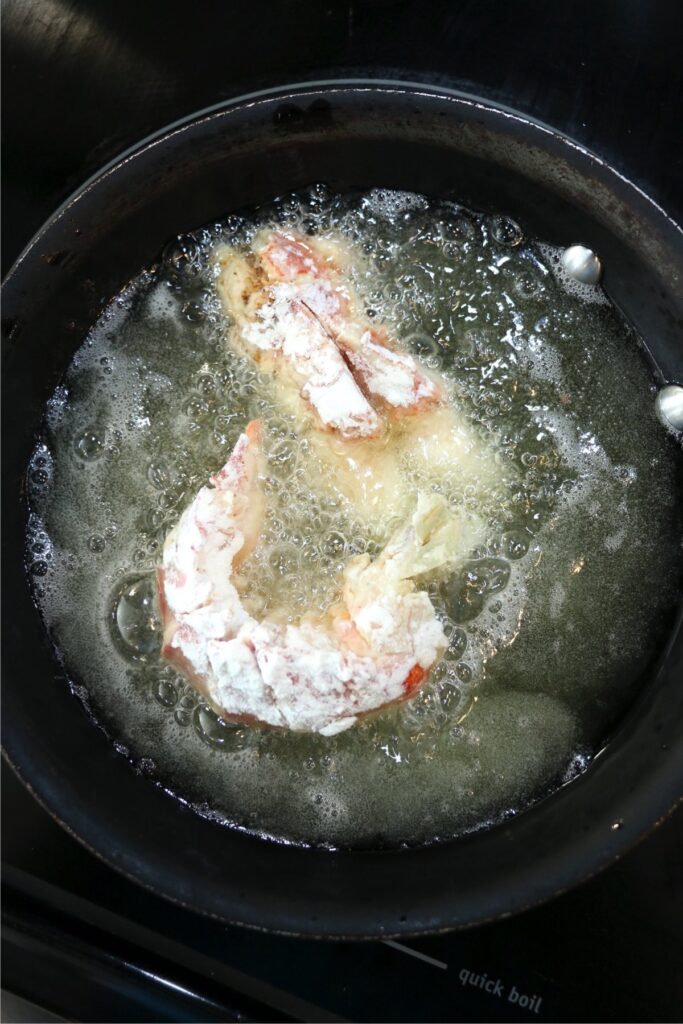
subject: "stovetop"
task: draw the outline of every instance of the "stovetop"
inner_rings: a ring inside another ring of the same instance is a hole
[[[680,126],[682,7],[625,0],[618,5],[580,2],[560,6],[537,0],[516,4],[482,0],[301,3],[297,0],[192,5],[173,0],[128,4],[110,0],[5,0],[4,7],[4,269],[52,210],[97,167],[152,130],[204,106],[262,86],[341,75],[395,77],[441,82],[522,110],[578,139],[632,178],[674,215],[680,212],[683,147]],[[4,986],[69,1019],[150,1021],[279,1020],[676,1021],[683,1013],[683,809],[608,871],[549,904],[505,921],[446,936],[388,942],[327,943],[272,936],[223,925],[162,900],[111,870],[54,823],[3,764]]]
[[[4,850],[4,984],[14,991],[72,1019],[88,1021],[348,1020],[363,1021],[678,1021],[683,1007],[683,975],[679,967],[683,932],[683,812],[678,812],[654,835],[601,875],[545,906],[504,921],[445,936],[391,941],[332,943],[268,935],[208,920],[146,891],[107,867],[50,819],[3,764]]]

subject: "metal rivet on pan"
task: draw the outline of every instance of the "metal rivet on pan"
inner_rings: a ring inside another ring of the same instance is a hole
[[[683,431],[683,386],[675,384],[670,384],[661,388],[656,397],[655,404],[655,410],[659,419],[664,425],[679,431]]]
[[[599,282],[602,272],[602,266],[599,257],[590,249],[581,245],[573,245],[564,250],[561,257],[561,264],[567,272],[578,281],[585,284],[594,285]]]

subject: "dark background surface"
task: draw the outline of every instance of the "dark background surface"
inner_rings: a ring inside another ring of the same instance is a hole
[[[53,209],[102,164],[151,131],[207,105],[263,86],[341,76],[372,76],[440,82],[515,108],[570,135],[616,167],[680,220],[683,141],[681,112],[683,4],[651,0],[606,0],[561,4],[545,0],[345,3],[284,0],[280,3],[134,0],[3,0],[4,271]],[[5,985],[75,1020],[341,1019],[424,1020],[680,1020],[683,1009],[683,988],[679,963],[683,934],[683,817],[681,812],[623,861],[575,892],[517,918],[450,937],[405,943],[446,968],[379,943],[336,946],[261,936],[201,920],[142,891],[107,869],[60,830],[2,767],[4,775]],[[538,1014],[460,983],[462,969],[502,980],[507,997],[513,987],[543,998]]]
[[[138,0],[3,0],[5,251],[9,263],[57,204],[106,161],[143,136],[184,115],[237,94],[290,81],[342,76],[400,77],[444,83],[512,107],[565,132],[605,158],[643,188],[680,220],[683,149],[681,118],[683,6],[675,0],[609,0],[550,3],[545,0],[370,0],[342,3],[331,0],[221,0]]]

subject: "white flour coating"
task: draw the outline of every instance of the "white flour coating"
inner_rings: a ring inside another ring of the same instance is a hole
[[[390,345],[383,329],[373,328],[359,311],[359,305],[341,271],[348,254],[332,239],[305,239],[294,233],[268,231],[260,233],[246,253],[220,247],[215,255],[219,267],[218,290],[227,312],[235,320],[238,344],[244,345],[259,362],[267,352],[270,369],[283,372],[299,386],[301,397],[312,407],[321,427],[350,440],[375,437],[384,432],[383,408],[397,414],[411,414],[442,398],[445,391],[422,370],[410,354],[394,351],[395,343]]]
[[[391,350],[372,341],[371,332],[364,332],[361,336],[357,350],[347,350],[349,361],[361,377],[368,391],[394,409],[409,409],[414,405],[419,405],[434,399],[439,392],[435,383],[425,375],[416,373],[416,364],[414,359],[408,355]]]
[[[301,383],[301,396],[312,406],[323,425],[348,437],[373,437],[382,431],[381,420],[359,388],[337,347],[317,321],[302,304],[295,288],[287,284],[279,284],[272,289],[272,301],[259,307],[256,321],[243,325],[242,338],[260,351],[282,356]]]
[[[385,328],[370,325],[349,282],[348,271],[358,255],[336,239],[302,237],[295,233],[263,232],[255,239],[254,248],[271,283],[275,284],[281,280],[292,283],[300,296],[302,304],[313,314],[344,355],[363,390],[396,413],[411,413],[443,398],[443,387],[429,377],[409,353],[395,351],[397,342],[388,338]]]
[[[344,571],[343,606],[331,610],[327,617],[283,625],[275,621],[258,621],[245,610],[234,582],[236,565],[258,536],[263,509],[258,478],[264,468],[261,453],[261,425],[255,420],[239,439],[226,466],[211,479],[212,486],[202,488],[165,543],[159,584],[165,621],[164,656],[184,670],[220,711],[229,716],[250,718],[269,725],[331,736],[352,726],[358,716],[409,696],[447,647],[447,640],[427,593],[416,592],[410,578],[465,558],[475,539],[474,528],[454,515],[440,496],[419,496],[416,513],[396,532],[374,563],[365,555],[351,561]]]

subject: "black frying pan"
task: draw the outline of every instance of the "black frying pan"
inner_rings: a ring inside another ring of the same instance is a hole
[[[320,180],[336,188],[382,186],[453,197],[478,209],[510,212],[532,234],[560,244],[581,241],[599,251],[606,267],[605,286],[646,341],[657,380],[683,380],[683,247],[681,231],[647,196],[595,157],[548,129],[507,112],[443,90],[373,81],[308,85],[250,96],[178,123],[129,151],[89,182],[52,217],[20,257],[4,285],[5,356],[3,542],[4,646],[4,746],[7,757],[26,784],[64,826],[113,867],[169,898],[226,920],[288,933],[361,937],[444,930],[492,919],[539,902],[586,878],[617,857],[671,810],[683,793],[683,639],[675,628],[635,705],[585,774],[506,824],[437,846],[409,850],[325,852],[269,843],[201,818],[130,767],[71,694],[30,597],[21,557],[26,511],[22,481],[47,398],[107,300],[143,266],[152,263],[165,241],[235,209]]]

